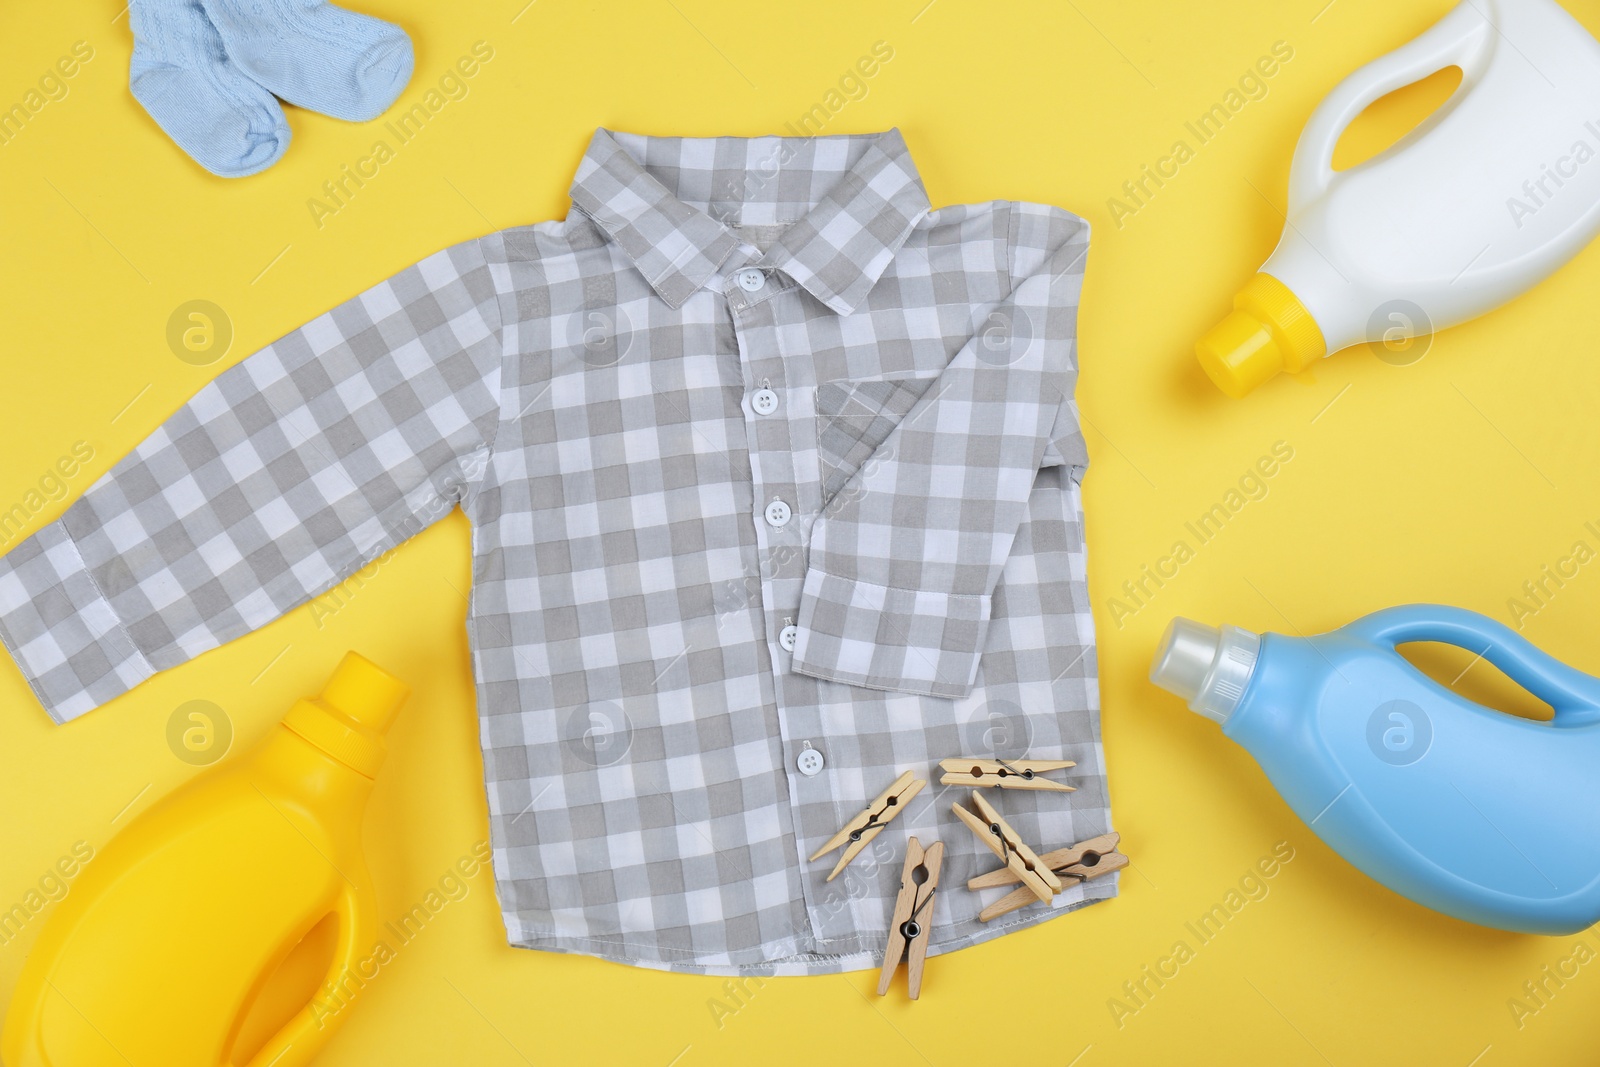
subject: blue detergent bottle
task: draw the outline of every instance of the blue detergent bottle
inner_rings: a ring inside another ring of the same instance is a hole
[[[1329,633],[1303,638],[1208,626],[1179,617],[1169,625],[1152,663],[1150,681],[1178,695],[1256,758],[1279,793],[1319,837],[1370,877],[1427,907],[1481,925],[1540,934],[1571,934],[1600,921],[1600,680],[1557,661],[1502,624],[1461,608],[1413,604],[1379,611]],[[1441,641],[1480,655],[1555,710],[1550,721],[1534,721],[1480,706],[1433,681],[1396,652],[1397,644]]]

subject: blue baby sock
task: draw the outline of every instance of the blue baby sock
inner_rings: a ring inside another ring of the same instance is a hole
[[[400,28],[378,19],[340,8],[321,0],[204,0],[204,7],[223,38],[229,55],[262,85],[286,101],[347,121],[366,121],[384,113],[410,81],[414,60],[410,38]]]
[[[278,100],[227,58],[220,36],[207,19],[200,0],[130,0],[130,23],[135,40],[130,69],[130,90],[159,126],[187,153],[210,172],[225,177],[241,177],[261,171],[281,157],[290,142],[290,132]]]

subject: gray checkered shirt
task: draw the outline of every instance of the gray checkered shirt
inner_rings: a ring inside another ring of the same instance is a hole
[[[1074,403],[1077,311],[1089,225],[1059,208],[1005,201],[932,210],[900,134],[739,139],[656,138],[598,131],[580,164],[566,220],[507,230],[440,251],[321,316],[219,375],[53,522],[0,559],[0,635],[51,716],[64,722],[325,592],[458,505],[473,524],[473,590],[469,615],[498,897],[512,944],[698,973],[798,974],[866,968],[882,957],[907,835],[946,841],[947,863],[933,909],[932,953],[964,947],[1116,893],[1114,877],[1068,887],[1055,900],[983,925],[976,914],[1003,890],[970,893],[962,884],[997,861],[948,811],[966,791],[937,786],[938,759],[956,756],[1076,760],[1074,793],[995,792],[999,811],[1040,852],[1110,830],[1079,487],[1087,458]],[[832,884],[835,855],[806,859],[905,769],[931,784]]]

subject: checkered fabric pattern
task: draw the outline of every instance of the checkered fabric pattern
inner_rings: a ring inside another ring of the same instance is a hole
[[[1088,459],[1075,410],[1076,318],[1089,226],[1063,210],[1007,201],[932,210],[899,133],[803,138],[654,138],[598,131],[580,164],[567,220],[504,231],[436,253],[226,370],[51,524],[0,559],[0,635],[50,714],[64,722],[322,593],[458,505],[474,525],[474,589],[469,614],[499,900],[512,944],[698,973],[818,973],[873,966],[883,953],[906,835],[947,842],[945,887],[934,900],[932,952],[951,951],[1115,894],[1115,877],[1069,886],[1055,901],[982,925],[976,915],[989,898],[960,887],[996,861],[948,812],[964,792],[937,786],[937,760],[953,756],[1076,760],[1071,794],[1006,791],[993,798],[1009,822],[1042,852],[1109,830],[1079,483]],[[934,783],[831,884],[833,857],[806,858],[907,768]]]

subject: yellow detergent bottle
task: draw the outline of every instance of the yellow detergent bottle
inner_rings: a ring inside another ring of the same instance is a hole
[[[97,854],[47,923],[23,968],[0,1041],[7,1067],[295,1067],[311,1062],[346,1013],[319,1009],[308,994],[263,1024],[263,1011],[296,949],[331,934],[332,961],[323,980],[343,989],[377,940],[376,904],[361,848],[362,814],[385,751],[382,737],[409,691],[404,685],[356,653],[348,653],[318,698],[300,700],[255,751],[184,785],[142,814]]]

